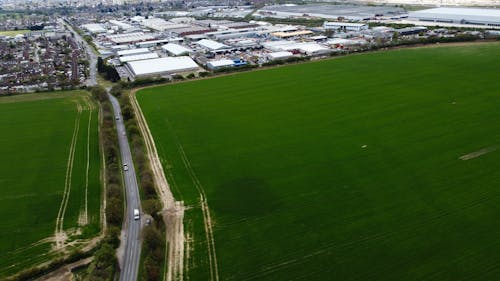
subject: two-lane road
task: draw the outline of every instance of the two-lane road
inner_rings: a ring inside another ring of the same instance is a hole
[[[132,157],[126,133],[120,106],[118,100],[113,96],[108,94],[113,107],[116,121],[116,125],[122,162],[122,167],[124,175],[124,181],[126,196],[126,214],[124,224],[124,228],[126,235],[126,240],[121,242],[125,244],[125,251],[120,276],[120,281],[136,281],[138,272],[140,258],[141,246],[142,242],[140,236],[141,225],[140,220],[134,220],[133,209],[141,210],[137,179]],[[124,165],[126,164],[128,168],[125,172]]]

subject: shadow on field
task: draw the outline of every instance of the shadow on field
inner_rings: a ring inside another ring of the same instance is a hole
[[[226,215],[241,216],[245,217],[254,216],[260,216],[271,212],[279,207],[279,201],[275,194],[270,191],[271,189],[265,181],[255,178],[239,178],[223,183],[216,189],[220,191],[220,194],[217,199],[212,199],[210,204],[216,212],[223,213]]]

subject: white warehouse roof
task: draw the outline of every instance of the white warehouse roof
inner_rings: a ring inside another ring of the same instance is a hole
[[[149,49],[145,48],[136,48],[138,49],[134,49],[118,51],[117,54],[119,56],[123,56],[134,55],[150,53]]]
[[[215,60],[207,62],[207,67],[214,69],[224,67],[229,67],[234,65],[234,61],[227,59],[223,59],[219,60]]]
[[[208,49],[213,50],[218,50],[227,48],[231,47],[226,45],[212,40],[207,39],[203,39],[195,43],[197,44]]]
[[[177,44],[171,43],[169,43],[163,46],[162,47],[163,50],[176,56],[192,52],[192,50],[190,49]]]
[[[108,35],[107,38],[111,41],[116,44],[128,43],[144,41],[150,40],[154,40],[155,39],[152,35],[143,33],[144,32],[135,32],[133,33],[128,33],[112,35]]]
[[[284,59],[293,56],[293,53],[287,51],[283,51],[281,52],[275,52],[269,53],[267,54],[270,59]]]
[[[117,26],[122,29],[129,29],[133,28],[133,26],[124,22],[119,21],[115,20],[109,20],[109,23],[113,25]]]
[[[158,58],[159,57],[157,53],[145,53],[147,54],[143,54],[124,56],[120,57],[119,59],[121,63],[129,62],[134,61],[150,59]]]
[[[450,22],[461,23],[477,24],[496,25],[500,25],[500,9],[467,8],[431,8],[433,9],[419,10],[421,11],[410,12],[410,17],[428,21]]]
[[[136,76],[157,75],[196,70],[198,69],[198,65],[189,57],[185,56],[179,57],[168,57],[145,60],[135,61],[127,63],[129,70]]]
[[[83,27],[83,28],[88,30],[89,32],[94,33],[105,33],[107,30],[100,24],[86,24],[81,26]]]

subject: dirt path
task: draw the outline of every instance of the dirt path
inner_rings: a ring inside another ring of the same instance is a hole
[[[476,158],[494,151],[498,149],[500,147],[498,146],[490,146],[492,147],[487,147],[479,150],[459,157],[460,160],[468,160]]]
[[[73,279],[73,275],[72,271],[73,269],[84,265],[88,265],[92,261],[93,257],[91,257],[66,265],[48,274],[36,279],[38,281],[72,281]]]
[[[137,117],[137,121],[145,142],[147,153],[153,173],[158,194],[163,203],[163,209],[164,219],[166,226],[166,249],[168,254],[166,263],[167,267],[165,276],[165,280],[169,281],[176,280],[183,280],[184,274],[184,249],[185,241],[183,221],[185,208],[182,201],[175,201],[169,185],[167,181],[150,131],[135,97],[135,91],[130,92],[130,99],[134,112]]]
[[[80,119],[83,108],[78,101],[77,106],[77,115],[75,119],[75,123],[68,159],[65,182],[63,196],[56,220],[56,224],[54,236],[56,249],[62,249],[67,238],[67,235],[64,230],[64,218],[71,190],[73,165],[80,123]]]

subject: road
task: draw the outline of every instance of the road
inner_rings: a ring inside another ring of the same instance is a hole
[[[94,52],[93,48],[84,40],[82,36],[75,31],[72,26],[65,21],[65,19],[59,19],[60,23],[67,27],[69,31],[73,34],[75,39],[77,43],[84,47],[86,52],[89,59],[89,76],[85,84],[88,86],[93,86],[97,85],[97,56]]]
[[[127,164],[129,170],[123,171],[126,196],[126,214],[123,229],[125,232],[125,241],[121,241],[125,246],[125,251],[120,276],[120,281],[136,281],[139,265],[142,240],[140,239],[141,220],[134,220],[133,210],[138,209],[142,212],[139,195],[138,186],[135,169],[133,163],[131,152],[126,134],[120,107],[118,100],[113,96],[108,93],[108,95],[112,104],[114,113],[117,118],[116,123],[120,152],[123,165]]]

